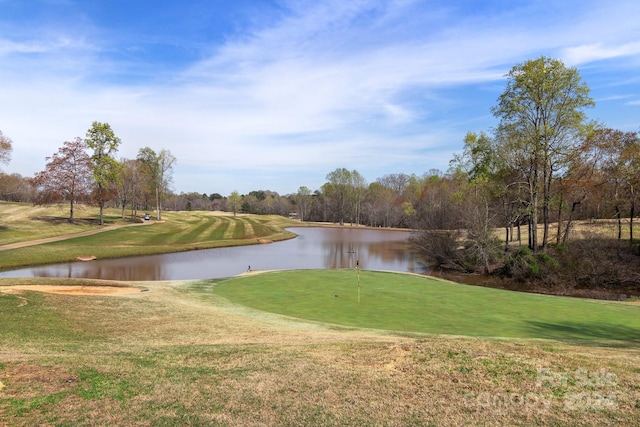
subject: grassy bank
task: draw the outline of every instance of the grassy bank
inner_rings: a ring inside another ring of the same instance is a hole
[[[636,349],[569,344],[546,340],[494,340],[423,335],[406,336],[305,322],[248,309],[228,302],[211,291],[215,284],[209,281],[140,283],[150,291],[125,297],[51,295],[32,292],[17,294],[0,293],[0,420],[6,425],[297,425],[637,425],[640,402],[640,355]]]
[[[106,210],[107,226],[127,226],[102,233],[33,246],[24,247],[2,252],[0,268],[7,269],[30,265],[72,261],[81,256],[94,256],[98,258],[144,255],[229,246],[255,244],[261,241],[277,241],[295,236],[283,228],[297,223],[280,216],[229,215],[221,213],[207,212],[164,212],[162,222],[150,221],[142,226],[128,227],[131,223],[120,218],[118,210]],[[71,237],[75,234],[101,228],[92,219],[97,212],[94,208],[78,209],[77,220],[73,225],[60,215],[64,212],[59,207],[35,208],[31,205],[0,203],[0,244],[8,244],[20,241],[26,242],[48,237],[63,235]]]

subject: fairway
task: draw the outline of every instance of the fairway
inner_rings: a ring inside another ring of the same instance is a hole
[[[248,215],[233,216],[222,212],[164,212],[162,221],[131,222],[130,218],[122,219],[119,209],[105,209],[105,222],[111,227],[100,227],[94,219],[98,209],[91,207],[77,208],[75,223],[70,224],[65,217],[66,211],[58,207],[35,208],[29,204],[11,203],[0,203],[0,219],[2,223],[0,238],[1,263],[0,268],[4,270],[28,266],[75,261],[78,257],[94,256],[98,259],[180,252],[192,250],[245,245],[290,239],[296,235],[283,228],[297,224],[286,218],[275,215],[254,216]],[[53,239],[49,242],[39,240],[45,238]]]
[[[485,337],[538,338],[562,340],[615,341],[623,345],[640,344],[640,305],[628,303],[610,302],[522,293],[465,285],[414,275],[369,271],[343,270],[302,270],[264,273],[233,278],[214,286],[215,293],[233,302],[256,309],[298,318],[347,326],[410,332]]]

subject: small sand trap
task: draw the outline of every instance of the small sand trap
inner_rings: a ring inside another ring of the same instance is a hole
[[[62,285],[16,285],[14,286],[4,286],[0,287],[0,293],[9,293],[12,291],[33,291],[58,294],[81,295],[125,295],[139,293],[145,291],[146,289],[131,287],[101,286],[84,286]]]

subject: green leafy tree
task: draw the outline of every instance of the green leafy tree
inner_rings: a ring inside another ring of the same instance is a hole
[[[156,190],[158,186],[158,171],[159,167],[156,152],[152,149],[148,147],[140,148],[136,157],[141,166],[141,171],[145,179],[147,190],[145,194],[145,208],[148,208],[150,204],[150,199],[153,197],[155,201]]]
[[[361,222],[362,202],[367,189],[367,184],[366,180],[356,169],[351,172],[351,199],[353,206],[352,210],[355,214],[355,221],[358,226]],[[353,216],[352,219],[353,222]]]
[[[347,213],[347,205],[350,191],[351,179],[351,172],[345,168],[339,168],[327,174],[326,178],[328,181],[323,188],[325,194],[335,208],[340,224],[344,224],[345,217]]]
[[[345,168],[339,168],[327,174],[326,179],[329,181],[323,187],[325,193],[331,204],[335,207],[340,224],[344,224],[345,219],[349,217],[352,223],[354,222],[359,223],[360,208],[363,195],[366,190],[366,182],[360,173],[355,170],[350,171]]]
[[[236,216],[237,212],[240,207],[242,203],[242,198],[238,191],[233,191],[228,197],[227,202],[229,207],[233,213],[234,216]]]
[[[466,228],[467,234],[465,245],[470,263],[481,265],[485,274],[489,274],[489,264],[499,251],[500,244],[493,231],[500,205],[499,195],[501,187],[497,174],[499,170],[500,163],[496,153],[494,140],[483,132],[479,134],[468,132],[464,139],[464,149],[462,155],[454,157],[451,163],[452,172],[457,178],[459,185],[457,192],[465,202],[465,208],[459,211],[460,224]],[[508,227],[507,232],[506,242],[508,242]]]
[[[498,138],[519,161],[529,185],[530,221],[530,245],[533,251],[545,246],[548,237],[549,221],[549,209],[553,180],[564,165],[585,127],[586,116],[583,110],[594,105],[594,101],[589,97],[589,89],[576,68],[568,68],[560,60],[543,57],[514,66],[507,75],[507,85],[492,112],[500,121],[498,129]],[[538,242],[537,229],[539,220],[537,215],[541,206],[544,228],[542,243]]]
[[[92,163],[92,173],[95,184],[94,198],[100,209],[100,225],[104,225],[103,210],[106,202],[110,200],[114,195],[114,189],[119,178],[119,173],[120,169],[118,161],[114,157],[118,150],[121,140],[115,134],[108,123],[102,123],[94,121],[91,127],[87,132],[85,140],[86,146],[94,152],[91,157]]]

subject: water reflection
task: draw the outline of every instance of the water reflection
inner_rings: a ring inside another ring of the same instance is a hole
[[[229,277],[244,272],[249,266],[254,270],[286,269],[337,268],[353,268],[357,260],[361,269],[419,272],[421,268],[410,249],[407,240],[410,233],[401,231],[371,230],[344,228],[296,228],[291,230],[298,234],[298,238],[272,244],[213,249],[169,254],[60,264],[1,272],[0,277],[56,277],[93,278],[111,280],[181,280]]]

